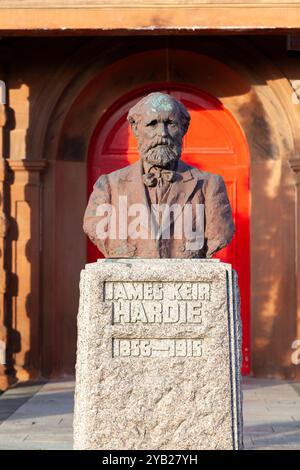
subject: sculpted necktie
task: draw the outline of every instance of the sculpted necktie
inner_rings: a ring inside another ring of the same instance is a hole
[[[156,187],[157,202],[160,203],[164,195],[168,188],[169,184],[176,180],[176,176],[177,176],[176,172],[171,170],[167,170],[163,168],[156,167],[152,167],[149,172],[144,174],[143,177],[144,184],[149,187]]]
[[[151,187],[156,187],[157,196],[158,202],[160,202],[170,183],[176,180],[177,174],[175,171],[164,169],[157,167],[152,167],[148,173],[143,174],[143,181],[146,186]]]
[[[153,167],[150,172],[143,174],[143,178],[144,184],[150,187],[153,187],[157,185],[159,179],[162,179],[167,182],[171,182],[175,181],[176,177],[176,173],[175,171],[156,168]]]

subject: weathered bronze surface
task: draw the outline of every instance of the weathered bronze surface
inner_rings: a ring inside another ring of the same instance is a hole
[[[180,161],[183,138],[189,127],[190,115],[184,106],[171,96],[161,93],[151,93],[138,102],[128,113],[128,120],[138,143],[138,150],[141,157],[139,161],[122,169],[100,177],[96,182],[88,203],[84,217],[84,231],[105,257],[118,258],[140,257],[145,258],[209,258],[231,241],[234,231],[231,209],[224,182],[221,176],[199,170]],[[107,225],[103,224],[104,216],[99,207],[113,208],[109,219],[106,212]],[[201,204],[204,209],[203,228],[198,224],[197,214]],[[154,238],[152,230],[153,214],[157,214],[156,223],[158,228]],[[194,240],[184,232],[187,225],[192,229]],[[163,218],[164,211],[159,212],[162,208],[169,209],[169,217]],[[183,225],[182,233],[177,232],[179,219]],[[137,218],[138,209],[142,205],[145,209]],[[105,238],[102,234],[104,228],[108,234]],[[202,244],[200,231],[204,231]],[[189,206],[192,212],[184,211]],[[110,230],[114,224],[115,232]],[[171,212],[174,207],[179,210]],[[124,217],[127,210],[128,217]]]

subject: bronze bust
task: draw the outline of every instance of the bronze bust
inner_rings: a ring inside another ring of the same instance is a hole
[[[109,258],[209,258],[231,241],[234,231],[231,209],[224,182],[221,176],[199,170],[180,161],[183,138],[189,127],[190,116],[183,104],[169,95],[161,93],[151,93],[139,101],[128,113],[128,120],[138,143],[139,161],[122,169],[99,177],[94,186],[84,217],[84,231],[103,254]]]

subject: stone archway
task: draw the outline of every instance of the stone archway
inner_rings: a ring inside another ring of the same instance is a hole
[[[45,177],[44,218],[44,237],[43,284],[43,316],[47,318],[43,341],[44,351],[53,351],[44,355],[44,371],[71,371],[75,356],[77,297],[79,271],[85,262],[85,241],[80,229],[85,202],[86,160],[90,139],[94,129],[106,109],[123,94],[150,82],[173,81],[198,87],[217,97],[233,114],[243,129],[249,143],[251,158],[251,184],[252,204],[251,227],[251,285],[254,373],[263,373],[263,363],[268,364],[274,375],[283,375],[288,368],[289,343],[293,327],[288,327],[286,338],[281,340],[283,323],[279,313],[285,311],[291,325],[295,321],[294,232],[289,228],[294,226],[294,188],[288,160],[295,156],[296,118],[289,99],[290,85],[279,71],[245,44],[246,59],[241,57],[238,49],[233,50],[229,60],[224,54],[225,46],[217,40],[207,40],[198,52],[168,48],[148,51],[148,66],[141,65],[138,51],[121,59],[122,48],[104,52],[100,60],[95,42],[72,58],[56,76],[61,78],[46,100],[49,118],[39,125],[40,139],[34,144],[34,137],[30,140],[49,161],[49,168]],[[279,208],[282,218],[270,225],[270,214]],[[53,292],[48,289],[49,281],[54,287]],[[255,71],[249,66],[255,62]],[[69,337],[69,348],[65,341]]]

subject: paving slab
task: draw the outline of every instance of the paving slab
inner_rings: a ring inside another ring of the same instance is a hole
[[[23,404],[27,402],[29,398],[36,394],[47,382],[46,380],[39,380],[39,381],[24,383],[20,383],[13,386],[3,394],[0,394],[0,423],[5,420],[13,413]],[[1,397],[5,398],[5,401],[3,398],[1,401]]]
[[[298,416],[300,411],[300,397],[298,384],[291,382],[280,381],[267,379],[257,379],[245,378],[243,386],[244,394],[244,424],[245,448],[259,450],[274,450],[283,449],[300,450],[300,429]]]
[[[8,416],[0,425],[0,450],[10,450],[14,449],[19,450],[71,450],[73,445],[72,427],[74,402],[73,398],[74,394],[74,380],[62,380],[60,381],[50,381],[37,389],[34,394],[27,398],[27,402],[22,402],[18,409]],[[9,403],[11,397],[10,390],[0,397],[0,403],[5,411],[5,402]]]

